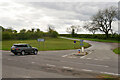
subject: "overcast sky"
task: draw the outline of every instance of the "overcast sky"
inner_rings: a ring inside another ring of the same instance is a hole
[[[78,25],[83,26],[84,22],[89,21],[91,16],[95,14],[99,9],[104,9],[111,6],[116,6],[119,4],[116,2],[16,2],[12,1],[10,2],[1,2],[0,5],[0,26],[2,26],[6,28],[12,27],[12,28],[17,30],[18,31],[24,28],[25,29],[38,28],[43,31],[47,31],[47,28],[49,24],[54,25],[56,31],[58,31],[60,33],[67,33],[66,30],[66,28],[71,26],[72,25]],[[113,28],[116,32],[118,29],[118,25],[119,24],[115,23],[112,25],[114,26]],[[84,30],[79,33],[89,33]]]

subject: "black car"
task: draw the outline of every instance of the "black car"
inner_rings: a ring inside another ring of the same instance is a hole
[[[16,55],[23,55],[33,53],[36,55],[37,55],[38,51],[38,49],[30,46],[29,44],[14,44],[11,48],[11,52],[15,54]]]

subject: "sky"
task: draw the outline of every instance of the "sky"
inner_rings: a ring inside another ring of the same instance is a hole
[[[66,28],[70,27],[72,25],[78,25],[82,27],[83,27],[84,23],[90,21],[91,16],[92,16],[98,12],[98,10],[107,8],[111,6],[118,6],[118,2],[117,1],[115,2],[80,2],[79,1],[75,2],[58,2],[46,2],[43,1],[39,2],[29,1],[17,2],[13,0],[14,1],[7,1],[9,2],[1,1],[0,4],[0,26],[2,26],[6,28],[12,28],[18,31],[19,31],[22,29],[28,29],[26,30],[33,28],[35,29],[38,28],[43,31],[47,31],[48,27],[48,25],[52,25],[54,26],[56,31],[61,34],[66,34]],[[113,25],[113,30],[116,31],[118,30],[118,22],[114,22]],[[87,33],[91,33],[83,29],[81,30],[83,31],[77,32],[82,34]]]

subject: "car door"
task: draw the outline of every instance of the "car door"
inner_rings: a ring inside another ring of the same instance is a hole
[[[27,51],[30,53],[33,51],[31,46],[28,44],[27,47]]]
[[[29,49],[27,45],[23,45],[23,47],[26,53],[29,53]]]

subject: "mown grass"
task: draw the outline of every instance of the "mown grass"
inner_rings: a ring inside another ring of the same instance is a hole
[[[40,42],[40,48],[39,46],[39,42],[36,40],[10,40],[2,41],[2,50],[10,50],[11,46],[16,43],[27,43],[31,45],[32,47],[36,47],[39,48],[37,49],[41,51],[52,50],[62,50],[75,49],[76,47],[76,49],[80,48],[80,43],[78,40],[76,44],[73,44],[75,43],[71,40],[64,39],[58,38],[46,38],[44,43],[42,42]],[[86,48],[90,46],[90,44],[84,42],[84,47]]]
[[[117,48],[112,51],[116,53],[116,54],[120,54],[120,47]]]

